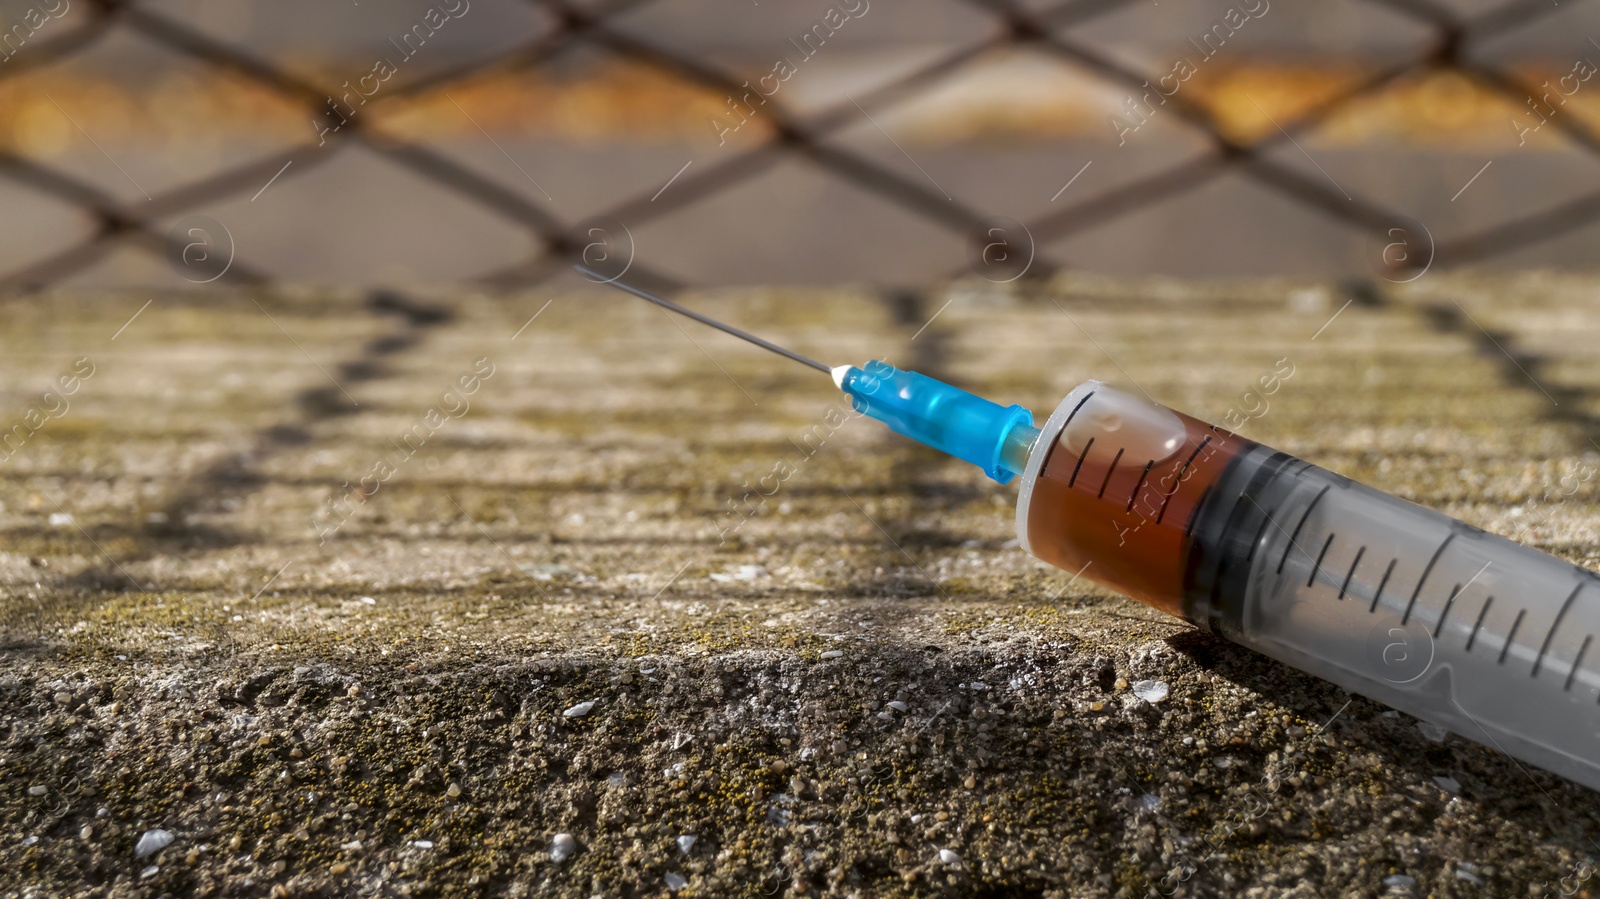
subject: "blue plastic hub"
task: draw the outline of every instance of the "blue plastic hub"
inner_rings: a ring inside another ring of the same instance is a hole
[[[1008,464],[1007,441],[1018,426],[1032,429],[1033,413],[1018,405],[1005,407],[916,372],[898,370],[882,361],[873,361],[860,368],[852,367],[834,373],[841,389],[849,395],[856,411],[887,424],[893,431],[982,468],[988,476],[1003,484],[1009,482],[1016,472],[1013,462]]]

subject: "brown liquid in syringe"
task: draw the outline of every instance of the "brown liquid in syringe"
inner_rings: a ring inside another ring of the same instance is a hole
[[[1189,552],[1189,523],[1207,492],[1232,459],[1253,443],[1175,411],[1161,409],[1177,419],[1166,432],[1118,413],[1096,395],[1117,393],[1104,387],[1084,399],[1052,444],[1036,483],[1029,509],[1028,538],[1036,556],[1071,573],[1085,570],[1086,576],[1174,615],[1181,616],[1186,562]],[[1152,447],[1168,448],[1177,443],[1177,450],[1152,459]]]

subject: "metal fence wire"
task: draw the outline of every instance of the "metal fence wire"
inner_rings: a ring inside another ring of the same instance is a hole
[[[1233,139],[1205,106],[1178,92],[1164,106],[1207,138],[1208,152],[1023,224],[1037,244],[1098,227],[1236,172],[1301,206],[1393,245],[1410,246],[1415,236],[1407,216],[1268,158],[1271,151],[1406,77],[1442,70],[1456,73],[1521,107],[1543,92],[1513,73],[1471,58],[1474,43],[1551,14],[1560,7],[1545,0],[1518,0],[1468,16],[1427,0],[1363,0],[1426,25],[1434,37],[1425,51],[1374,71],[1254,141]],[[184,251],[157,223],[227,198],[250,194],[278,172],[291,179],[356,143],[526,229],[537,239],[530,259],[477,276],[480,286],[509,290],[535,285],[566,269],[594,241],[585,228],[562,222],[543,205],[508,191],[482,175],[427,147],[387,134],[368,117],[352,117],[321,146],[311,141],[193,181],[133,206],[60,169],[10,151],[0,151],[0,174],[90,213],[96,223],[92,235],[0,277],[0,289],[35,291],[91,266],[122,244],[164,255]],[[1162,73],[1135,71],[1074,33],[1085,24],[1136,0],[1073,0],[1034,12],[1008,0],[961,0],[989,15],[998,26],[987,39],[951,52],[847,101],[799,116],[774,97],[761,110],[772,126],[770,138],[683,177],[661,201],[644,194],[622,201],[598,217],[635,226],[718,196],[784,160],[797,158],[966,237],[986,221],[984,214],[862,156],[825,143],[823,139],[867,115],[913,102],[990,51],[1025,46],[1058,58],[1139,94]],[[392,103],[444,91],[464,79],[534,70],[583,43],[702,88],[736,97],[746,92],[744,77],[615,28],[617,17],[658,0],[614,0],[581,6],[561,0],[525,0],[555,15],[556,27],[498,54],[389,89],[377,102]],[[79,54],[123,29],[220,71],[251,80],[304,108],[308,117],[328,117],[331,90],[133,0],[91,0],[88,19],[70,31],[26,43],[0,71],[0,80]],[[1399,268],[1473,261],[1557,237],[1600,218],[1600,189],[1548,208],[1384,261]],[[1600,137],[1577,116],[1554,116],[1547,122],[1585,152],[1600,157]],[[238,258],[219,279],[234,284],[269,284],[275,276]],[[635,265],[630,276],[670,288],[673,280]],[[1045,275],[1055,268],[1041,257],[1031,272]]]

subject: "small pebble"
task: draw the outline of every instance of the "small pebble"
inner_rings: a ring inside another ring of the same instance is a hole
[[[159,866],[151,865],[142,870],[140,874],[141,879],[148,879],[155,876],[160,871]]]
[[[451,783],[446,790],[446,794],[449,798],[454,799],[459,798],[462,793],[462,791],[458,784]]]
[[[21,841],[21,847],[29,847],[38,843],[41,839],[36,835],[30,835]]]
[[[887,703],[888,708],[903,713],[907,711],[908,707],[905,702],[897,701],[892,701]]]
[[[339,876],[345,874],[348,869],[348,865],[342,862],[338,862],[331,865],[329,869],[329,873],[334,876]]]
[[[685,878],[676,873],[669,872],[665,876],[664,880],[667,887],[671,892],[676,892],[687,886],[688,882]]]
[[[28,788],[28,794],[35,797],[45,795],[49,789],[44,785],[33,785]]]
[[[161,829],[153,829],[142,834],[136,842],[135,851],[136,858],[144,858],[162,850],[171,844],[175,838],[171,832]]]
[[[576,851],[578,847],[577,841],[570,834],[562,833],[553,837],[550,855],[553,862],[560,863],[571,857]]]
[[[70,703],[72,700],[72,695],[67,692],[59,692],[54,695],[54,699],[56,703],[64,705]]]
[[[361,603],[368,605],[376,605],[376,599],[370,596],[363,596],[360,600]]]
[[[596,701],[587,701],[575,705],[567,709],[563,712],[563,716],[569,718],[586,716],[590,713],[596,704]]]
[[[820,658],[824,660],[830,660],[840,658],[845,654],[841,651],[837,650],[831,650],[820,653]]]
[[[1408,889],[1414,887],[1417,882],[1414,878],[1406,875],[1396,874],[1385,878],[1382,884],[1391,889]]]
[[[1161,702],[1169,696],[1169,685],[1163,680],[1142,680],[1133,684],[1133,693],[1141,699],[1152,704]]]
[[[681,853],[688,854],[692,849],[697,839],[696,835],[688,834],[690,835],[680,835],[677,839],[677,845]]]
[[[941,862],[947,865],[955,865],[960,863],[961,859],[957,853],[949,849],[941,849],[939,853],[939,858]]]
[[[1419,721],[1417,726],[1425,738],[1433,742],[1440,743],[1444,742],[1449,732],[1444,728],[1429,722]]]
[[[435,844],[429,840],[416,840],[411,842],[411,845],[416,848],[423,849],[433,849]]]

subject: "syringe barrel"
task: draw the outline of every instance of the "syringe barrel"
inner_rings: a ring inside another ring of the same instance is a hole
[[[1018,520],[1020,538],[1040,558],[1110,585],[1273,658],[1600,791],[1600,633],[1600,578],[1589,571],[1127,394],[1090,381],[1074,391],[1045,425],[1024,477]],[[1183,446],[1165,457],[1175,422],[1182,424]]]

